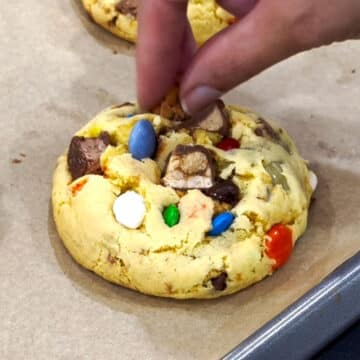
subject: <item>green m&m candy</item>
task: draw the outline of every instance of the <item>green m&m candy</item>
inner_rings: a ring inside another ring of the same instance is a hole
[[[178,224],[180,217],[180,213],[176,205],[172,204],[165,208],[164,212],[163,213],[163,217],[166,224],[170,227],[172,227]]]

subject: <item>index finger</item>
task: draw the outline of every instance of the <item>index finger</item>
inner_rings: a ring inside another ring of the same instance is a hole
[[[137,90],[139,103],[142,108],[148,109],[158,104],[170,88],[174,85],[179,72],[182,67],[185,52],[189,50],[189,33],[190,26],[187,19],[187,0],[141,0],[139,6],[139,21],[138,38],[136,54],[137,72]]]

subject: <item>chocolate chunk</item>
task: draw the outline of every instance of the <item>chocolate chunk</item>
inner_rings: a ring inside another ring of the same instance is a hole
[[[226,180],[217,183],[212,187],[203,191],[206,195],[218,201],[227,203],[233,206],[234,206],[239,202],[240,198],[240,192],[238,186],[237,186],[230,180]]]
[[[221,291],[225,290],[227,286],[226,281],[226,280],[228,276],[226,272],[223,272],[218,276],[214,278],[211,279],[211,282],[215,290]]]
[[[259,125],[254,131],[257,136],[266,137],[266,136],[278,142],[280,140],[280,136],[279,135],[267,121],[262,118],[260,118],[256,121]]]
[[[125,15],[130,15],[134,17],[138,16],[137,15],[138,1],[136,0],[121,0],[115,5],[115,9],[121,13]]]
[[[193,116],[190,120],[186,122],[183,126],[189,128],[199,128],[210,132],[214,132],[219,133],[224,136],[226,136],[229,134],[230,126],[230,122],[229,117],[224,104],[222,100],[217,100],[214,104],[199,112]]]
[[[101,155],[110,143],[110,135],[106,132],[102,132],[99,137],[93,138],[87,138],[78,136],[74,136],[71,141],[68,153],[67,162],[68,160],[68,166],[73,179],[74,180],[84,175],[89,174],[101,174],[100,159]]]
[[[215,163],[211,153],[205,147],[198,145],[177,145],[175,149],[170,156],[165,171],[165,175],[162,181],[165,186],[169,186],[178,189],[188,189],[192,188],[203,189],[209,188],[214,185],[215,171]]]

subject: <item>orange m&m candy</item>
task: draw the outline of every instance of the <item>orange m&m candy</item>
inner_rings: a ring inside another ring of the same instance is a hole
[[[290,228],[286,226],[281,224],[277,224],[272,227],[266,234],[265,246],[266,246],[265,252],[267,256],[275,261],[273,268],[275,270],[279,268],[286,263],[291,254],[293,246],[292,237],[292,232]]]

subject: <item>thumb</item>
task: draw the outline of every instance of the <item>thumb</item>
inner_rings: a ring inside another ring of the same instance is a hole
[[[210,40],[196,53],[182,78],[180,92],[183,107],[187,112],[192,113],[208,105],[217,99],[225,92],[255,75],[274,64],[302,50],[291,37],[289,33],[289,18],[278,16],[276,11],[270,7],[270,2],[265,1],[259,3],[248,15]]]

